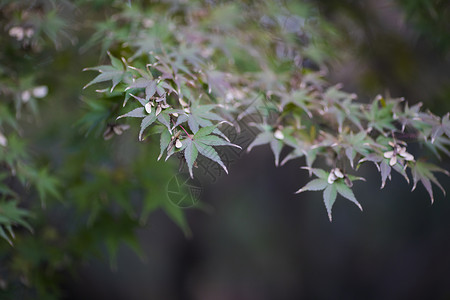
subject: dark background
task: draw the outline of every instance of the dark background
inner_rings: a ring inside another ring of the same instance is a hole
[[[92,261],[81,268],[75,281],[67,280],[65,292],[69,299],[213,299],[217,300],[286,299],[450,299],[450,201],[435,188],[435,202],[432,206],[422,185],[410,194],[412,185],[395,175],[383,190],[378,189],[381,182],[373,165],[362,166],[361,170],[368,183],[355,183],[355,194],[365,210],[361,212],[350,202],[339,197],[334,207],[332,224],[328,220],[320,193],[292,194],[308,181],[308,174],[294,163],[276,169],[269,147],[258,147],[249,154],[243,154],[230,167],[230,175],[220,175],[216,182],[203,178],[201,201],[208,207],[206,211],[186,209],[193,236],[189,239],[161,212],[154,213],[147,227],[138,232],[146,258],[142,260],[128,248],[120,247],[117,270],[112,270],[106,261]],[[317,1],[327,18],[345,34],[349,53],[330,68],[330,81],[344,83],[345,90],[360,93],[360,101],[368,101],[378,94],[387,92],[396,97],[403,96],[411,103],[422,102],[436,114],[441,115],[450,110],[450,67],[449,6],[447,1],[430,1],[440,10],[436,17],[421,6],[427,1],[353,1]],[[450,190],[450,179],[440,175],[444,188]],[[449,169],[448,160],[443,160],[442,167]]]

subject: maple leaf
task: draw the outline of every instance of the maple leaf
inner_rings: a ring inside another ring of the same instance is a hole
[[[374,163],[380,173],[382,183],[380,188],[383,189],[385,186],[387,179],[391,180],[391,172],[393,168],[397,173],[403,176],[403,177],[409,184],[409,178],[405,170],[407,168],[404,164],[400,159],[396,160],[395,164],[391,166],[391,158],[386,158],[383,153],[379,152],[371,153],[359,160],[358,164],[368,161]]]
[[[107,81],[112,81],[112,86],[109,92],[112,92],[117,85],[122,81],[126,73],[124,66],[121,61],[113,56],[108,51],[108,57],[109,55],[112,65],[113,66],[104,65],[96,67],[90,68],[86,68],[82,71],[94,70],[100,72],[100,74],[82,88],[84,89],[94,84]]]
[[[181,47],[178,52],[176,49],[169,57],[166,62],[171,68],[175,74],[180,74],[179,70],[195,78],[194,74],[191,71],[189,67],[184,62],[188,59],[192,62],[198,67],[201,62],[200,56],[196,54],[196,50],[193,48],[188,49],[182,46]]]
[[[303,169],[305,169],[309,171],[319,178],[313,179],[295,193],[299,193],[307,191],[319,191],[323,190],[323,198],[324,202],[330,221],[332,221],[332,208],[335,202],[337,195],[338,194],[354,203],[362,212],[362,208],[361,206],[355,197],[353,192],[346,182],[345,177],[348,180],[364,180],[363,178],[355,177],[342,174],[342,178],[337,177],[337,178],[331,181],[329,179],[331,174],[335,169],[332,170],[332,172],[327,172],[321,169],[304,167]]]
[[[435,124],[434,122],[431,132],[431,141],[433,144],[436,139],[436,138],[440,137],[444,134],[448,136],[450,139],[450,126],[449,113],[447,113],[439,122],[439,118]]]
[[[288,134],[291,132],[286,132],[284,142],[289,146],[293,148],[293,150],[285,156],[281,163],[282,166],[288,162],[288,161],[305,156],[306,160],[307,167],[311,168],[313,164],[317,157],[317,155],[323,148],[323,147],[312,144],[311,137],[310,135],[305,136],[305,133],[300,140],[296,137]],[[302,135],[302,132],[294,129],[292,130],[297,134]]]
[[[365,131],[362,131],[356,134],[352,132],[349,134],[342,134],[343,142],[339,144],[345,149],[345,154],[349,161],[352,168],[354,168],[354,162],[357,152],[364,157],[369,154],[369,152],[372,148],[374,141],[369,137]]]
[[[211,111],[219,106],[212,104],[208,104],[202,105],[195,101],[188,109],[189,113],[179,116],[174,126],[175,127],[183,123],[187,122],[192,132],[195,133],[202,127],[214,126],[212,121],[226,122],[223,117]],[[213,132],[214,133],[221,136],[225,139],[228,140],[225,134],[224,134],[216,127]]]
[[[150,100],[150,98],[154,96],[157,91],[158,80],[151,79],[153,78],[149,76],[147,77],[141,77],[136,80],[126,88],[126,90],[133,89],[145,89],[145,99],[146,101]],[[164,89],[160,89],[158,93],[161,92],[160,96],[164,95]]]
[[[184,155],[189,171],[191,177],[193,177],[193,165],[197,158],[198,154],[200,154],[217,163],[228,173],[228,171],[225,165],[222,161],[219,155],[213,146],[229,146],[236,147],[240,149],[242,148],[237,145],[231,143],[225,140],[218,136],[213,134],[217,126],[218,125],[210,126],[204,127],[198,130],[193,136],[189,136],[185,139],[180,142],[183,144],[184,151]]]
[[[225,97],[228,91],[232,89],[230,84],[227,79],[227,75],[226,73],[215,70],[207,70],[205,73],[206,81],[208,85],[208,91],[209,93],[213,92],[221,97]]]
[[[133,42],[133,46],[137,49],[134,54],[130,58],[131,61],[140,56],[144,54],[147,54],[159,49],[160,38],[155,35],[146,33],[148,34],[145,34],[141,35]]]
[[[439,187],[445,196],[445,191],[432,172],[440,172],[445,174],[448,176],[450,175],[449,172],[433,164],[424,162],[424,161],[419,160],[411,167],[414,184],[412,190],[413,192],[416,187],[418,182],[421,182],[427,191],[433,204],[434,199],[432,187],[432,183]]]
[[[305,151],[303,147],[301,146],[295,148],[288,154],[287,154],[281,162],[280,165],[282,166],[291,160],[302,157],[305,155]]]
[[[34,231],[26,220],[30,217],[30,213],[26,210],[19,208],[17,200],[13,200],[5,201],[4,199],[0,201],[0,236],[8,242],[12,247],[13,243],[12,240],[16,237],[13,230],[13,226],[20,225],[26,228],[31,232]]]
[[[321,114],[327,114],[335,117],[338,124],[338,132],[342,132],[344,122],[347,118],[349,120],[359,128],[357,129],[364,130],[361,124],[361,120],[362,115],[360,111],[360,105],[352,102],[356,99],[356,95],[347,93],[340,90],[340,85],[336,85],[328,88],[325,92],[323,96],[325,101],[324,106],[321,110]]]
[[[450,156],[450,152],[447,148],[450,144],[450,139],[442,135],[438,136],[436,136],[433,142],[426,140],[425,142],[425,146],[431,150],[436,156],[437,158],[441,159],[439,152],[440,151],[444,153],[448,156]]]
[[[251,124],[256,127],[263,132],[259,133],[248,147],[246,152],[249,152],[256,146],[267,144],[269,144],[275,158],[275,165],[278,166],[279,164],[280,154],[284,144],[282,139],[279,138],[282,136],[277,136],[277,131],[273,131],[272,127],[268,125],[264,124]]]
[[[385,134],[385,130],[394,130],[396,129],[393,123],[393,114],[394,108],[397,104],[397,102],[393,101],[386,102],[381,96],[378,96],[373,102],[369,109],[365,110],[364,113],[366,118],[369,122],[368,127],[375,129],[382,134]]]
[[[294,90],[289,93],[278,93],[281,98],[281,107],[284,108],[290,103],[291,103],[299,107],[304,110],[311,119],[312,115],[308,107],[309,104],[314,101],[314,96],[310,95],[310,91],[306,90]]]
[[[160,153],[157,159],[158,160],[160,160],[164,152],[168,147],[170,143],[172,140],[172,136],[170,132],[166,130],[161,130],[160,141]]]
[[[422,119],[421,116],[420,109],[422,105],[422,103],[418,103],[410,107],[408,103],[406,101],[403,111],[397,112],[395,113],[394,118],[395,119],[399,121],[401,125],[401,131],[404,132],[406,127],[407,126],[411,126],[416,128],[420,126],[421,124],[425,124]]]
[[[186,61],[196,68],[200,68],[203,64],[204,66],[204,61],[199,52],[198,48],[192,47],[193,46],[188,46],[185,44],[181,44],[178,50],[173,52],[172,56],[177,57],[182,61]]]
[[[118,117],[116,120],[126,117],[142,118],[139,135],[139,140],[142,141],[143,139],[143,131],[151,125],[157,120],[166,127],[171,134],[170,114],[179,113],[184,113],[180,110],[172,109],[162,109],[160,105],[158,107],[161,109],[151,109],[151,104],[154,104],[150,101],[146,101],[145,99],[132,95],[130,95],[134,98],[139,101],[142,106],[132,110],[125,114]]]

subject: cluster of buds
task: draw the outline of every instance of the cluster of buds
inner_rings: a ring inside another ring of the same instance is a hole
[[[126,124],[108,124],[103,136],[104,139],[107,140],[111,139],[114,135],[122,135],[122,133],[130,128],[130,125]]]
[[[34,29],[32,28],[24,28],[19,26],[15,26],[11,28],[10,29],[8,32],[10,36],[15,38],[17,41],[21,41],[25,38],[31,38],[34,34]]]
[[[328,177],[328,180],[327,180],[329,184],[333,184],[337,179],[341,179],[344,178],[344,175],[342,171],[338,168],[333,168],[335,169],[332,169]]]
[[[48,93],[48,87],[46,86],[37,86],[32,89],[26,90],[21,93],[21,98],[23,103],[27,103],[33,95],[34,98],[44,98]]]
[[[404,160],[409,161],[414,161],[414,156],[406,151],[406,147],[403,147],[395,143],[389,141],[389,145],[393,148],[393,150],[385,152],[384,155],[385,158],[390,159],[389,164],[390,166],[394,166],[397,162],[398,157],[399,157]]]
[[[327,180],[329,184],[333,184],[336,180],[343,179],[344,179],[345,184],[349,187],[352,187],[353,185],[353,184],[349,177],[345,174],[338,168],[333,168],[330,173]]]
[[[156,116],[158,116],[161,112],[162,110],[170,107],[171,106],[166,103],[162,102],[159,102],[156,107]],[[150,101],[146,104],[145,105],[145,111],[149,114],[151,113],[153,105],[154,106],[156,105],[151,101]]]

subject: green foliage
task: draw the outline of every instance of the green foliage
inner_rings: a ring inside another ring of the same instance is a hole
[[[329,173],[323,170],[319,169],[315,169],[307,168],[311,172],[319,178],[311,181],[302,188],[295,193],[300,193],[306,191],[319,191],[323,190],[323,197],[330,221],[332,220],[332,208],[335,201],[338,193],[343,197],[349,200],[354,203],[362,210],[360,203],[356,199],[351,189],[354,180],[365,180],[362,178],[358,178],[354,176],[342,173],[340,169],[336,168],[331,170]]]
[[[436,0],[400,0],[396,1],[404,8],[408,19],[415,27],[419,29],[421,36],[431,40],[441,47],[444,52],[449,50],[450,45],[450,39],[448,33],[450,29],[450,25],[448,21],[450,17],[450,7],[446,1]]]
[[[12,245],[13,244],[11,239],[14,239],[14,232],[12,227],[18,225],[23,226],[32,231],[32,229],[29,224],[24,220],[30,214],[26,210],[20,209],[17,205],[17,201],[9,201],[7,202],[3,200],[0,204],[0,236],[6,240]]]
[[[126,104],[129,94],[142,105],[119,117],[142,118],[139,136],[140,141],[145,130],[153,126],[164,126],[169,133],[159,130],[161,151],[167,150],[169,158],[175,152],[183,152],[191,177],[199,154],[211,159],[228,171],[211,142],[213,138],[225,146],[228,138],[216,127],[222,122],[235,123],[244,118],[260,131],[247,150],[259,145],[269,144],[277,166],[299,157],[306,156],[306,163],[312,173],[319,157],[329,165],[322,170],[325,177],[334,176],[334,169],[344,176],[335,181],[328,179],[328,185],[323,187],[326,205],[331,221],[331,209],[338,193],[359,205],[351,189],[352,185],[348,172],[356,172],[361,163],[372,161],[380,172],[383,188],[393,169],[409,181],[408,170],[412,171],[415,182],[422,181],[433,199],[431,182],[440,185],[431,173],[440,170],[431,163],[424,165],[416,161],[414,156],[406,151],[412,142],[428,147],[439,157],[440,152],[448,154],[448,114],[442,118],[421,110],[419,104],[410,108],[404,100],[378,96],[369,104],[358,103],[356,95],[342,91],[340,86],[329,86],[323,76],[322,61],[311,54],[311,40],[302,40],[313,27],[311,19],[319,17],[310,11],[304,16],[305,6],[288,1],[284,6],[276,7],[267,2],[251,5],[252,14],[243,18],[227,17],[234,10],[247,11],[250,5],[246,2],[203,6],[190,5],[177,11],[177,17],[166,23],[168,16],[160,13],[156,7],[146,16],[140,14],[142,24],[149,20],[165,33],[162,37],[152,36],[154,42],[144,51],[138,47],[133,47],[133,36],[140,37],[146,34],[148,28],[130,28],[129,39],[114,40],[114,53],[120,53],[123,66],[119,59],[111,56],[112,63],[111,70],[120,70],[119,75],[105,75],[105,66],[96,68],[101,72],[92,82],[114,79],[110,92],[116,85],[120,85]],[[199,140],[197,135],[203,130],[208,131],[213,129],[209,144]],[[251,68],[242,62],[242,52],[250,54]],[[308,68],[304,61],[316,59],[316,68]],[[280,157],[286,147],[289,151],[285,158]],[[321,186],[319,181],[312,181],[315,188]],[[127,19],[128,12],[123,12],[120,18]],[[220,60],[219,56],[226,56],[227,60]],[[233,30],[233,38],[227,34]],[[101,94],[109,94],[102,89]]]
[[[434,202],[432,183],[443,189],[434,174],[447,172],[426,159],[426,155],[449,155],[450,133],[449,114],[439,117],[417,105],[411,106],[402,99],[378,96],[369,103],[357,101],[356,94],[344,92],[340,85],[327,84],[327,66],[339,41],[339,34],[311,5],[295,1],[233,1],[157,1],[149,4],[144,1],[39,1],[0,1],[1,39],[5,54],[0,56],[0,242],[0,258],[8,279],[0,285],[7,297],[14,297],[14,285],[32,287],[29,298],[36,294],[43,299],[59,299],[60,273],[92,258],[107,253],[114,268],[119,245],[124,242],[142,257],[135,231],[146,223],[152,212],[161,208],[189,237],[191,232],[183,209],[169,202],[164,188],[175,173],[171,162],[157,162],[165,155],[166,161],[175,156],[186,162],[190,176],[194,178],[199,158],[206,157],[228,173],[227,167],[220,155],[220,146],[242,148],[231,142],[225,127],[234,127],[237,133],[244,122],[260,131],[248,146],[247,152],[260,145],[269,145],[277,166],[305,157],[305,167],[314,178],[296,193],[321,190],[330,221],[337,194],[362,208],[352,190],[360,166],[366,162],[374,163],[380,175],[383,189],[393,170],[408,180],[412,177],[414,190],[420,181]],[[92,80],[87,79],[88,73],[73,76],[90,63],[83,57],[91,52],[100,53],[103,65],[83,70],[99,72]],[[91,27],[86,28],[75,22],[79,9],[85,13]],[[134,142],[130,136],[137,136],[140,143]],[[79,100],[83,84],[85,90]]]

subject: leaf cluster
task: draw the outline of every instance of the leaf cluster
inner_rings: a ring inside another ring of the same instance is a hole
[[[233,146],[217,127],[222,121],[236,124],[240,121],[248,122],[260,132],[248,147],[247,152],[256,146],[268,144],[273,152],[276,166],[304,156],[309,173],[323,176],[312,181],[315,188],[321,187],[324,191],[326,207],[331,220],[331,209],[338,193],[358,204],[352,192],[352,178],[364,162],[372,162],[380,173],[383,189],[393,170],[401,174],[409,183],[411,175],[415,186],[420,181],[434,200],[431,182],[441,187],[433,172],[446,172],[421,158],[418,151],[409,152],[413,143],[428,149],[439,159],[442,152],[448,155],[449,134],[448,115],[440,117],[421,109],[421,103],[410,107],[404,99],[378,95],[368,104],[357,101],[357,96],[343,91],[340,85],[330,85],[325,81],[325,63],[311,52],[312,39],[308,33],[315,32],[318,28],[312,20],[318,17],[306,6],[288,1],[277,8],[270,2],[259,4],[238,3],[201,6],[191,5],[183,10],[177,10],[177,18],[165,22],[174,11],[170,9],[167,15],[149,12],[141,21],[152,20],[164,34],[161,38],[151,34],[153,41],[148,48],[139,47],[144,35],[138,28],[130,29],[130,38],[123,40],[119,38],[113,42],[115,51],[121,55],[121,60],[110,55],[113,72],[105,74],[106,67],[98,67],[99,74],[92,82],[113,81],[110,91],[101,90],[104,96],[118,86],[125,104],[132,98],[138,101],[138,107],[118,117],[141,118],[139,140],[143,139],[145,130],[153,125],[160,136],[161,155],[167,150],[167,158],[177,152],[182,152],[191,176],[199,153],[207,157],[226,169],[214,146]],[[231,11],[252,11],[246,18],[227,17]],[[326,177],[335,176],[333,169],[343,175],[322,186]],[[200,132],[208,132],[207,136],[198,137]],[[316,61],[312,68],[307,62]]]

